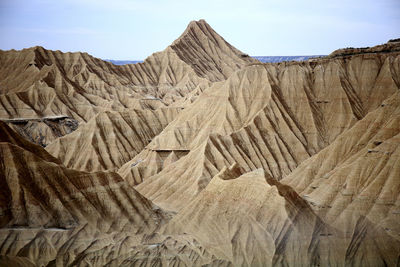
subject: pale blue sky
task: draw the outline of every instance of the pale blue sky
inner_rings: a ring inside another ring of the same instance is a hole
[[[154,52],[162,50],[181,34],[191,20],[205,19],[215,30],[234,46],[248,54],[261,56],[327,54],[338,48],[351,46],[361,47],[384,43],[390,38],[400,38],[400,0],[342,0],[332,1],[314,0],[306,1],[284,0],[185,0],[149,0],[145,1],[129,0],[0,0],[0,49],[20,49],[37,45],[54,50],[87,52],[99,58],[142,60]]]

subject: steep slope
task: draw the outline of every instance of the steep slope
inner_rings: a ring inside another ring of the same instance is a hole
[[[394,265],[400,252],[393,250],[400,243],[388,236],[373,240],[372,235],[355,236],[348,238],[341,232],[326,226],[312,211],[305,201],[301,199],[293,189],[267,177],[271,184],[268,184],[261,169],[241,175],[241,171],[232,165],[231,169],[223,169],[207,186],[202,192],[170,221],[165,232],[177,234],[187,233],[193,235],[207,249],[217,256],[215,258],[230,261],[236,266],[273,266],[318,265],[325,266],[341,262],[351,262],[372,265],[385,263]],[[359,243],[364,244],[375,240],[371,247],[351,247],[357,237]],[[385,245],[387,241],[393,242],[390,246]],[[367,252],[371,254],[366,258],[363,254]],[[352,248],[354,253],[348,253]],[[366,228],[364,223],[364,234]]]
[[[162,212],[125,182],[118,174],[110,172],[87,173],[65,168],[57,163],[43,148],[25,141],[5,125],[1,124],[3,128],[0,145],[0,211],[0,251],[1,257],[0,264],[27,264],[31,262],[40,265],[45,265],[58,257],[65,265],[80,261],[80,257],[89,254],[98,249],[105,249],[113,245],[118,246],[122,250],[125,244],[129,247],[140,245],[140,241],[144,235],[153,233],[166,218]],[[102,259],[100,264],[105,264],[108,259]],[[132,249],[132,251],[140,251],[141,249]],[[7,141],[7,134],[11,136]]]
[[[116,173],[84,173],[68,169],[50,162],[47,162],[22,148],[8,143],[0,143],[1,159],[0,170],[2,197],[1,206],[2,212],[1,223],[2,227],[20,226],[69,228],[81,224],[89,223],[96,225],[101,218],[103,224],[111,223],[118,216],[120,225],[128,224],[140,228],[145,228],[154,223],[151,219],[152,211],[152,205],[132,188],[127,185]],[[143,225],[144,220],[149,221]]]
[[[200,77],[204,77],[213,82],[225,80],[227,78],[234,72],[245,65],[247,63],[253,63],[258,61],[248,56],[232,46],[213,30],[209,24],[204,20],[200,20],[198,21],[192,21],[182,35],[172,43],[171,47],[181,60],[192,66],[194,70]]]
[[[294,171],[281,181],[292,186],[310,203],[312,208],[332,225],[345,231],[353,231],[359,217],[366,217],[373,225],[379,225],[384,228],[387,234],[400,241],[400,170],[399,166],[400,146],[400,95],[397,91],[393,96],[382,103],[381,107],[370,113],[326,148],[316,155],[305,161]]]
[[[210,264],[215,259],[191,236],[179,237],[160,235],[155,232],[168,220],[168,216],[139,194],[115,173],[107,172],[86,173],[68,169],[35,154],[47,156],[49,160],[53,159],[42,147],[29,143],[2,123],[0,148],[0,211],[0,266],[85,266],[89,263],[98,266],[110,264],[114,266],[130,265],[133,261],[139,264],[176,264],[197,265]]]
[[[177,116],[181,108],[163,108],[155,110],[126,110],[122,112],[101,112],[73,133],[58,139],[45,148],[48,152],[62,161],[65,166],[79,170],[86,171],[115,170],[134,157]]]

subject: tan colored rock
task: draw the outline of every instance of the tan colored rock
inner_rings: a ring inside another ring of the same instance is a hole
[[[318,61],[302,62],[287,64],[259,64],[247,67],[231,75],[225,82],[215,83],[209,88],[172,123],[148,146],[153,149],[191,149],[202,143],[212,133],[226,135],[236,131],[250,124],[258,113],[271,106],[273,102],[282,106],[281,108],[302,132],[309,144],[309,150],[313,154],[330,143],[341,133],[378,106],[384,100],[399,89],[400,81],[398,66],[400,58],[398,51],[392,53],[371,55],[367,54],[356,55],[349,58],[339,58],[331,60],[323,59]]]
[[[185,233],[193,235],[204,247],[218,258],[229,261],[238,266],[269,266],[286,265],[290,266],[305,265],[329,265],[337,263],[372,265],[387,263],[394,264],[400,252],[394,250],[400,243],[384,233],[375,234],[366,220],[360,220],[353,236],[346,238],[341,229],[336,229],[326,226],[312,211],[310,207],[292,188],[283,185],[269,177],[265,177],[262,169],[241,175],[240,172],[234,175],[232,170],[223,169],[196,198],[183,208],[168,224],[165,232],[170,234]],[[357,231],[362,231],[363,235],[358,235]],[[389,246],[386,242],[392,242]],[[363,256],[368,253],[368,257]]]
[[[142,194],[168,210],[178,211],[204,188],[213,176],[223,168],[237,162],[247,171],[262,168],[278,181],[290,174],[301,163],[334,141],[341,133],[350,128],[367,114],[377,108],[381,102],[398,90],[397,83],[400,73],[392,71],[399,62],[400,56],[395,53],[390,55],[378,55],[374,58],[357,55],[349,60],[339,59],[304,63],[249,66],[235,73],[224,82],[216,83],[204,92],[199,99],[177,116],[147,147],[155,153],[162,153],[184,151],[189,155],[164,168],[157,168],[150,172],[137,171],[138,166],[128,167],[135,159],[123,166],[118,173],[133,184],[143,182],[136,187]],[[361,83],[357,77],[363,77]]]
[[[88,122],[82,125],[74,132],[56,140],[45,148],[48,152],[62,161],[65,166],[75,169],[85,171],[117,170],[118,168],[141,152],[143,148],[169,124],[177,115],[182,110],[179,108],[162,108],[155,110],[135,110],[131,109],[120,112],[115,112],[109,111],[100,113]]]
[[[128,223],[138,230],[156,223],[150,219],[152,215],[152,204],[145,199],[126,183],[116,173],[108,172],[86,173],[72,170],[40,158],[18,146],[7,143],[0,143],[1,167],[0,171],[2,196],[0,205],[2,210],[1,227],[10,227],[20,226],[29,227],[47,227],[70,228],[80,224],[88,223],[94,225],[99,223],[112,224],[114,219],[119,217],[119,228]],[[144,220],[148,221],[143,226]]]
[[[396,239],[400,241],[400,204],[399,200],[400,194],[400,170],[399,166],[400,130],[400,95],[397,91],[393,96],[383,102],[381,107],[372,112],[336,139],[333,143],[316,155],[305,161],[294,171],[281,181],[290,185],[306,199],[314,210],[330,224],[347,232],[352,233],[359,217],[366,217],[372,224],[380,226],[385,229],[386,233]]]
[[[151,234],[166,218],[163,212],[142,196],[124,181],[118,174],[110,172],[102,172],[90,173],[68,169],[61,165],[40,146],[29,143],[8,128],[4,123],[0,123],[5,131],[1,131],[0,154],[0,222],[1,226],[0,231],[0,265],[15,264],[24,264],[28,265],[32,262],[38,265],[46,265],[52,261],[59,261],[61,265],[77,264],[81,261],[85,262],[81,255],[89,255],[97,250],[104,249],[109,253],[109,259],[105,258],[96,260],[103,265],[113,259],[109,248],[114,245],[119,248],[119,253],[114,258],[127,251],[138,252],[144,248],[131,248],[141,244],[140,240],[147,234]]]

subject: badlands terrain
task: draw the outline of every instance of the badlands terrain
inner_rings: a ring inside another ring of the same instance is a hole
[[[34,47],[18,51],[0,51],[0,266],[400,266],[400,43],[398,39],[375,47],[338,49],[327,56],[298,62],[262,63],[233,47],[213,30],[204,20],[190,22],[183,34],[164,50],[151,55],[141,64],[115,65],[83,53],[66,53]]]

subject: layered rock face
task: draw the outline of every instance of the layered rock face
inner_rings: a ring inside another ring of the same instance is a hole
[[[0,156],[0,265],[36,266],[397,266],[400,262],[400,170],[399,165],[400,122],[400,42],[395,41],[367,49],[341,49],[324,58],[274,64],[262,64],[231,46],[204,21],[192,21],[182,35],[163,51],[153,54],[142,63],[116,66],[82,53],[62,53],[37,47],[20,51],[4,51],[0,53],[0,116]],[[70,128],[65,119],[76,121],[78,126]]]

